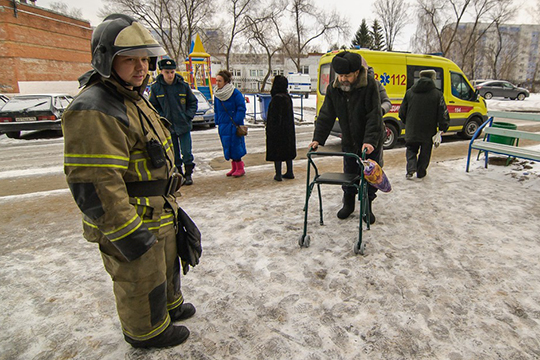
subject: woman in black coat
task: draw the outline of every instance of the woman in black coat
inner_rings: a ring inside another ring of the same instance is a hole
[[[284,76],[278,75],[274,78],[271,92],[272,98],[270,102],[267,115],[266,132],[266,161],[274,161],[275,169],[275,173],[274,180],[282,182],[282,178],[290,179],[294,179],[292,160],[296,157],[296,146],[294,116],[292,100],[288,93],[288,81]],[[287,166],[287,172],[282,175],[281,169],[283,160]]]

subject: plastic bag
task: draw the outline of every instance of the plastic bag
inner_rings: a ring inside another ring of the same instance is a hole
[[[384,192],[389,192],[392,190],[391,185],[386,175],[378,163],[371,159],[361,160],[364,167],[364,177],[369,184],[380,190]]]
[[[442,131],[438,131],[432,138],[433,144],[436,149],[440,144],[442,141]]]

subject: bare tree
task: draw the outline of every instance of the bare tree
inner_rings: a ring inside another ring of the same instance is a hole
[[[517,33],[507,31],[503,24],[509,20],[515,15],[516,11],[514,4],[509,1],[500,1],[494,9],[494,26],[495,36],[492,37],[497,40],[488,45],[488,50],[486,54],[490,66],[493,79],[500,79],[504,78],[509,79],[513,66],[518,57],[519,41],[519,37]]]
[[[61,1],[56,1],[58,2],[53,2],[49,4],[50,9],[59,13],[63,14],[76,18],[81,19],[83,18],[82,11],[80,8],[69,8],[67,4]]]
[[[335,11],[329,13],[316,9],[309,0],[293,0],[289,1],[283,0],[278,6],[284,9],[288,12],[289,16],[283,16],[279,19],[274,19],[274,24],[284,52],[292,61],[296,67],[298,72],[300,72],[300,59],[306,52],[311,44],[317,39],[324,37],[328,39],[330,34],[338,33],[340,35],[346,35],[349,31],[347,22],[340,17]],[[286,25],[292,23],[291,27]]]
[[[228,35],[225,39],[226,43],[225,48],[226,52],[225,53],[226,69],[229,69],[230,65],[230,57],[233,47],[234,42],[238,35],[244,32],[250,27],[250,23],[247,19],[247,17],[260,1],[257,0],[226,0],[225,3],[228,4],[227,11],[229,17],[224,22],[224,24],[229,24],[228,29]]]
[[[428,26],[432,28],[427,33],[425,29],[417,28],[417,35],[415,39],[425,39],[425,35],[429,36],[425,44],[429,46],[437,45],[437,51],[445,56],[454,48],[459,54],[460,59],[457,62],[463,65],[478,42],[490,28],[494,23],[497,18],[504,15],[494,11],[500,3],[508,2],[510,0],[418,0],[418,16],[420,19],[423,27]],[[462,25],[467,17],[473,20],[467,23],[469,27],[467,30],[468,34],[461,36],[458,34],[463,34]],[[482,23],[488,23],[487,27],[478,26]]]
[[[252,37],[249,41],[253,41],[264,50],[267,60],[267,71],[263,80],[260,91],[264,91],[268,80],[272,73],[272,59],[277,52],[281,50],[281,44],[276,40],[276,30],[273,24],[276,18],[277,18],[281,15],[283,10],[275,6],[274,6],[273,2],[267,7],[261,7],[261,11],[253,17],[247,15],[246,19],[249,25],[249,30]]]
[[[374,4],[375,9],[375,13],[382,23],[382,26],[385,36],[386,47],[388,51],[392,51],[394,46],[395,39],[403,29],[409,20],[409,16],[406,5],[404,0],[376,0]]]
[[[107,16],[106,12],[119,12],[131,15],[138,19],[149,27],[157,36],[170,57],[178,61],[183,60],[189,53],[192,40],[199,30],[200,32],[212,14],[212,7],[209,0],[104,0],[105,8],[100,11],[100,15]]]

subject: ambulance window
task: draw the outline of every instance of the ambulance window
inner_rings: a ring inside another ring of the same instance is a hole
[[[466,80],[461,73],[450,72],[451,82],[451,87],[452,95],[460,99],[465,100],[473,100],[475,96],[475,91],[471,88]]]
[[[438,89],[442,91],[443,87],[443,69],[441,68],[435,67],[407,66],[407,89],[413,86],[420,78],[420,71],[430,69],[436,71],[436,77],[435,84]]]
[[[320,70],[319,87],[319,91],[321,95],[326,95],[326,91],[328,86],[334,79],[335,75],[331,67],[331,63],[327,63],[329,64],[325,64],[321,65]]]

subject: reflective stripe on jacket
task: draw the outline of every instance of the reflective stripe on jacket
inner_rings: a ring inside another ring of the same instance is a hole
[[[174,196],[129,197],[125,184],[131,182],[161,180],[170,178],[174,164],[174,159],[170,133],[157,114],[136,91],[130,91],[112,79],[104,79],[98,76],[93,76],[88,84],[70,105],[63,115],[62,122],[65,143],[64,166],[68,184],[75,200],[83,214],[84,236],[91,242],[111,241],[128,261],[136,259],[148,250],[159,237],[159,231],[161,226],[172,226],[177,207]],[[159,168],[153,167],[146,145],[152,138],[163,146],[167,164]]]

